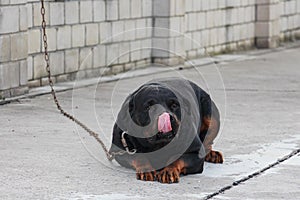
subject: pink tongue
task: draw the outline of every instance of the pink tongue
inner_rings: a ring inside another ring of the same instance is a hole
[[[164,114],[163,112],[163,114],[159,116],[158,121],[158,131],[164,133],[170,132],[172,129],[171,123],[170,120],[170,116],[169,114],[165,112]]]

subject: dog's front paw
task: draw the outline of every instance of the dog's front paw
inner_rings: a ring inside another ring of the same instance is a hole
[[[167,166],[169,167],[165,167],[162,171],[161,170],[157,177],[157,180],[162,183],[170,183],[168,184],[174,183],[178,183],[180,178],[180,171],[177,167],[173,166]]]
[[[136,177],[138,180],[149,181],[156,181],[156,171],[145,172],[142,170],[137,170],[136,173]]]
[[[136,177],[138,180],[149,181],[155,181],[156,179],[156,172],[148,162],[144,160],[143,161],[139,160],[135,160],[134,162],[133,160],[133,165],[136,171]]]
[[[211,150],[206,156],[205,159],[206,162],[214,163],[218,164],[222,164],[224,162],[224,158],[222,153],[218,151]]]

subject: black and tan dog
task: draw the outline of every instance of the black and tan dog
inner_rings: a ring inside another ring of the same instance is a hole
[[[163,183],[173,183],[178,182],[181,174],[185,174],[202,173],[204,161],[215,163],[223,163],[223,157],[220,152],[212,150],[212,144],[218,133],[220,125],[219,114],[218,109],[207,93],[194,83],[181,78],[169,78],[167,79],[155,80],[143,85],[127,98],[122,106],[113,130],[112,146],[109,152],[116,152],[127,148],[131,151],[135,150],[135,154],[131,155],[127,154],[116,156],[116,161],[123,166],[135,169],[136,173],[137,179],[148,181],[153,181],[157,180]]]

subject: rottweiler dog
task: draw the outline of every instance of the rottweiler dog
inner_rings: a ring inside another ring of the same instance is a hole
[[[122,106],[113,129],[112,145],[109,152],[117,152],[121,150],[132,152],[132,155],[128,154],[116,155],[115,160],[122,166],[135,169],[137,179],[147,181],[158,181],[162,183],[174,183],[179,182],[180,175],[202,173],[203,169],[204,161],[215,163],[223,163],[223,157],[222,153],[212,149],[212,144],[218,133],[220,125],[220,121],[219,112],[215,104],[207,93],[197,85],[191,81],[179,78],[166,78],[151,81],[143,85],[127,97]]]

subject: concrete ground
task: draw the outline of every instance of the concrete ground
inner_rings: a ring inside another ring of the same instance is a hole
[[[221,111],[222,119],[222,128],[214,147],[225,154],[225,163],[221,165],[205,164],[204,173],[181,177],[180,183],[167,185],[156,182],[145,182],[136,180],[134,172],[107,161],[98,143],[74,123],[60,115],[56,109],[50,95],[34,96],[45,92],[45,88],[34,89],[30,98],[25,98],[0,106],[0,199],[102,199],[106,200],[123,199],[202,199],[237,180],[265,167],[295,150],[300,148],[300,48],[291,48],[270,52],[256,51],[238,55],[226,55],[212,58],[216,65],[204,59],[192,61],[203,66],[181,70],[170,69],[154,73],[162,69],[155,67],[140,71],[143,76],[98,84],[92,84],[94,81],[80,81],[58,85],[57,89],[77,88],[58,93],[59,98],[63,107],[100,134],[108,147],[111,143],[111,132],[115,117],[122,102],[127,95],[141,84],[153,78],[162,77],[181,76],[196,82],[209,92]],[[258,176],[232,188],[211,199],[300,199],[300,155],[298,154]],[[140,72],[130,72],[119,76],[129,77]]]

